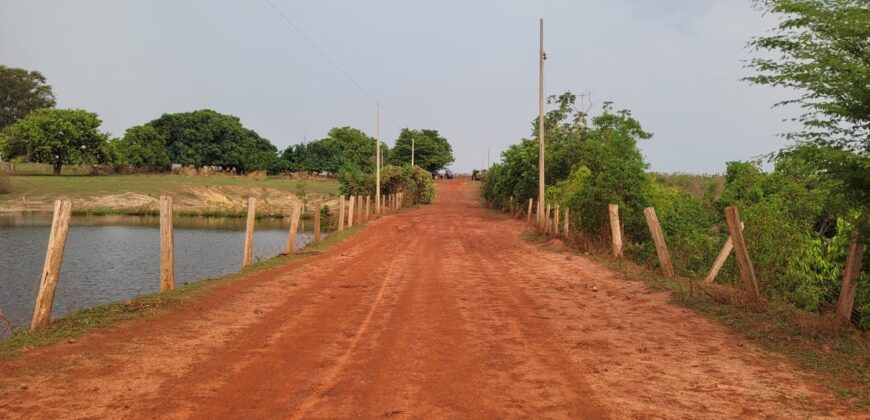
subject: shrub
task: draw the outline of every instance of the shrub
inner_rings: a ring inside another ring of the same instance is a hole
[[[433,178],[431,173],[419,167],[386,165],[381,170],[381,194],[388,194],[400,192],[405,193],[405,200],[411,205],[420,203],[427,204],[431,203],[435,194]],[[339,171],[338,179],[340,183],[340,193],[347,195],[375,195],[375,175],[363,172],[354,166]]]

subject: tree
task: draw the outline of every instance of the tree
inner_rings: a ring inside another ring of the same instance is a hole
[[[154,128],[160,135],[165,137],[168,154],[173,163],[198,167],[207,166],[219,166],[225,168],[234,168],[243,172],[269,169],[276,165],[277,158],[277,148],[266,139],[259,136],[255,131],[245,128],[238,117],[221,114],[211,110],[205,109],[186,113],[164,114],[159,118],[146,124]]]
[[[129,128],[122,139],[116,140],[111,143],[113,151],[118,159],[118,163],[125,165],[129,165],[141,168],[166,168],[170,166],[171,162],[166,146],[166,138],[157,131],[153,126],[147,125],[142,125]]]
[[[39,71],[29,71],[17,68],[12,68],[0,65],[0,130],[11,125],[18,120],[23,118],[36,109],[55,107],[55,98],[52,92],[51,86],[47,85],[45,77]]]
[[[754,58],[749,65],[760,73],[745,79],[753,83],[797,89],[800,93],[797,97],[781,101],[777,105],[798,104],[805,112],[796,118],[805,127],[802,131],[786,134],[790,138],[797,140],[808,140],[824,145],[866,153],[870,152],[870,40],[870,10],[867,0],[756,0],[756,6],[764,12],[778,15],[782,18],[772,35],[753,39],[749,45],[758,50],[767,50],[774,53],[774,58]]]
[[[97,114],[81,110],[68,110],[43,108],[33,111],[29,115],[3,130],[0,140],[0,149],[6,158],[32,162],[53,164],[54,175],[59,175],[63,164],[94,164],[104,161],[106,157],[108,136],[97,130],[101,123]]]
[[[410,165],[411,161],[412,140],[414,152],[414,164],[430,172],[434,172],[442,169],[454,161],[452,148],[447,139],[441,136],[437,130],[429,129],[415,130],[403,128],[392,152],[391,162],[396,165]]]
[[[375,161],[376,140],[360,130],[350,127],[337,127],[330,130],[327,137],[316,141],[290,146],[282,154],[282,158],[288,162],[291,170],[338,173],[343,170],[357,170],[367,173],[374,173]],[[382,150],[386,150],[385,145],[382,144]]]

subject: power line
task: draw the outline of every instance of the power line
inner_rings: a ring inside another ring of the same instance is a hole
[[[309,37],[279,9],[269,0],[264,0],[285,22],[301,36],[321,55],[337,70],[363,93],[367,96],[374,102],[378,104],[391,121],[398,128],[402,127],[377,98],[368,91],[347,72]]]

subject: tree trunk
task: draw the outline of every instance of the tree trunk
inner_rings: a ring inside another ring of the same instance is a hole
[[[57,176],[58,176],[61,174],[61,170],[62,164],[63,163],[57,162],[53,164],[53,174]]]

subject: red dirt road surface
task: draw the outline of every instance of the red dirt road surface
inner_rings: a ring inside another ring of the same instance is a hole
[[[862,417],[821,387],[801,377],[790,363],[766,353],[698,314],[670,304],[666,293],[652,293],[642,284],[617,278],[613,272],[553,245],[531,245],[519,237],[525,224],[481,209],[470,183],[447,181],[439,184],[437,203],[372,222],[363,231],[325,253],[231,283],[166,314],[88,335],[71,344],[63,343],[0,362],[0,418],[374,418],[387,417],[440,418],[591,418]]]

